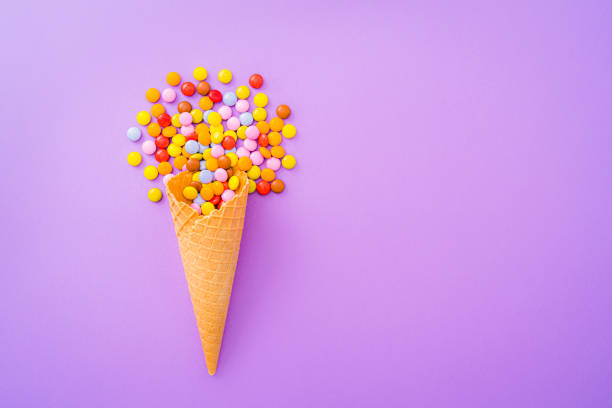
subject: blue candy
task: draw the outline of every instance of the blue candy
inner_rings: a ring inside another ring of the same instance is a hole
[[[136,127],[130,127],[127,131],[127,136],[130,140],[134,142],[138,141],[141,137],[142,134],[140,128]]]
[[[223,103],[228,106],[234,106],[237,101],[237,97],[235,93],[230,91],[228,92],[226,92],[223,96]]]
[[[199,175],[199,179],[201,183],[205,184],[209,183],[213,181],[213,174],[211,171],[207,170],[202,170]],[[200,162],[203,163],[204,161]]]
[[[200,170],[205,170],[206,168],[206,164],[205,160],[201,160],[200,163]]]
[[[251,113],[249,112],[245,112],[240,114],[239,118],[241,125],[246,126],[248,126],[252,124],[253,122],[253,117]]]
[[[204,204],[205,200],[202,198],[200,194],[198,194],[196,198],[193,201],[194,204],[200,205]]]
[[[204,145],[200,143],[199,146],[199,151],[197,152],[202,153],[209,147],[208,145]]]
[[[188,140],[185,145],[185,150],[190,154],[195,154],[199,152],[200,145],[197,141],[193,140]]]

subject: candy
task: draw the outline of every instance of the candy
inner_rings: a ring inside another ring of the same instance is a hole
[[[146,95],[145,96],[148,101],[152,103],[154,103],[158,101],[160,97],[160,91],[155,88],[151,88],[146,91]]]
[[[271,153],[272,156],[280,159],[281,158],[284,156],[285,152],[284,148],[281,146],[275,146],[270,149]]]
[[[227,69],[223,69],[218,73],[218,77],[219,81],[225,84],[229,83],[232,79],[232,72]]]
[[[208,94],[210,90],[210,85],[207,83],[209,82],[201,81],[203,82],[199,82],[197,86],[197,93],[203,96],[209,95]]]
[[[230,136],[226,136],[223,138],[222,145],[225,150],[230,150],[234,148],[236,143],[234,138]]]
[[[185,147],[186,151],[191,154],[194,154],[198,153],[199,149],[199,144],[198,142],[193,140],[190,140],[186,142]]]
[[[280,145],[280,144],[282,141],[282,137],[280,133],[276,132],[271,132],[266,136],[268,136],[268,140],[270,145],[275,146]]]
[[[158,149],[155,153],[155,159],[159,162],[161,162],[168,161],[170,157],[166,149]]]
[[[195,172],[196,171],[200,170],[200,161],[195,159],[189,158],[186,163],[187,170]]]
[[[277,107],[276,112],[277,116],[282,119],[285,119],[289,117],[291,113],[291,110],[288,105],[282,104]]]
[[[194,109],[190,112],[192,116],[193,123],[197,123],[195,124],[202,122],[203,118],[203,112],[199,109]]]
[[[270,126],[268,122],[264,121],[259,121],[256,126],[259,130],[261,134],[267,134],[270,130]]]
[[[211,171],[207,170],[201,170],[201,171],[199,175],[199,181],[204,185],[213,181],[213,174]],[[203,193],[202,195],[204,199],[209,200],[204,195]],[[203,187],[202,193],[204,190],[204,186]]]
[[[250,156],[250,151],[245,148],[245,147],[242,146],[237,149],[236,154],[238,158],[245,157],[245,156],[248,157]]]
[[[218,162],[216,158],[212,157],[206,160],[206,169],[207,169],[213,172],[218,168]]]
[[[247,172],[247,176],[251,179],[255,180],[259,178],[261,175],[261,170],[259,166],[253,165]]]
[[[228,183],[228,187],[232,190],[236,190],[239,186],[239,179],[237,176],[233,176],[229,178]]]
[[[148,141],[143,142],[142,146],[142,150],[145,154],[150,155],[154,154],[156,149],[155,143],[151,140],[146,140]]]
[[[172,165],[167,161],[162,161],[164,162],[160,162],[157,168],[158,168],[158,172],[164,176],[169,174],[173,172]]]
[[[138,141],[141,137],[142,134],[140,128],[136,127],[130,127],[127,131],[127,135],[128,139],[134,142]]]
[[[213,106],[213,102],[210,98],[209,96],[205,96],[199,99],[199,106],[202,110],[206,111],[210,110]],[[207,119],[207,115],[205,113],[204,116],[205,120]]]
[[[261,147],[265,147],[269,145],[269,140],[267,135],[263,134],[258,137],[258,143]]]
[[[227,180],[228,178],[227,172],[226,170],[221,168],[217,168],[214,173],[214,176],[215,180],[223,182]]]
[[[212,157],[217,158],[225,154],[223,147],[221,145],[215,144],[217,145],[213,145],[212,148],[211,153]]]
[[[142,162],[142,158],[140,154],[137,152],[132,152],[128,154],[127,159],[128,163],[133,166],[137,166]]]
[[[193,120],[193,119],[191,115],[188,111],[184,111],[186,112],[180,113],[179,118],[179,122],[184,126],[192,125],[191,124]]]
[[[249,179],[248,180],[248,193],[250,194],[256,191],[256,184],[253,180]]]
[[[150,166],[146,166],[144,170],[144,177],[150,180],[155,180],[157,177],[159,173],[157,168],[155,166],[149,165]]]
[[[235,107],[236,111],[240,113],[243,113],[248,111],[249,109],[249,102],[246,100],[240,100],[236,102]]]
[[[222,155],[217,158],[219,168],[227,169],[230,168],[231,164],[231,160],[228,156],[224,155]]]
[[[181,85],[181,92],[186,96],[191,96],[195,93],[196,89],[195,85],[193,83],[189,82],[186,82]]]
[[[235,142],[238,138],[236,132],[232,130],[227,130],[223,133],[225,137],[226,136],[229,136],[233,138]]]
[[[186,186],[183,190],[183,195],[186,199],[191,200],[195,199],[197,197],[198,193],[198,191],[192,186]]]
[[[212,125],[220,125],[222,121],[222,118],[220,114],[216,112],[212,111],[208,116],[208,123]]]
[[[258,89],[263,85],[263,77],[259,74],[253,74],[249,79],[249,83],[253,88]]]
[[[170,126],[172,120],[169,114],[165,113],[161,113],[157,118],[157,122],[160,126],[165,128],[166,127]]]
[[[239,117],[240,121],[241,124],[247,126],[251,125],[253,122],[253,117],[251,113],[249,112],[243,112],[245,113],[241,113]]]
[[[180,146],[184,146],[186,142],[186,140],[185,136],[181,134],[176,134],[172,139],[172,143],[180,147]]]
[[[208,201],[209,200],[214,196],[214,193],[211,184],[207,183],[203,184],[201,189],[200,194],[203,199]],[[212,177],[211,180],[212,182]]]
[[[256,108],[252,113],[254,120],[259,121],[263,121],[266,119],[267,115],[267,111],[263,108]]]
[[[257,192],[261,195],[267,195],[270,191],[271,188],[269,183],[268,182],[264,180],[260,180],[257,184],[256,186]]]
[[[147,128],[147,132],[150,136],[155,137],[159,136],[161,133],[161,126],[157,123],[153,122],[149,124]]]
[[[259,129],[255,126],[252,125],[247,127],[245,134],[248,139],[250,139],[254,140],[258,138],[260,133],[259,134]]]
[[[262,108],[266,106],[268,102],[268,98],[266,94],[264,93],[259,93],[255,95],[254,100],[255,105]]]
[[[222,95],[220,91],[218,90],[210,90],[208,95],[211,100],[215,103],[220,102],[222,99]]]
[[[142,111],[138,113],[136,119],[139,124],[145,126],[143,125],[147,125],[151,120],[151,115],[146,111]]]
[[[178,157],[181,153],[181,148],[177,145],[173,143],[171,143],[166,149],[168,153],[171,157]]]
[[[236,90],[236,94],[239,99],[245,99],[249,97],[250,93],[250,91],[248,87],[243,85],[241,86],[239,86]]]
[[[179,74],[176,72],[171,72],[167,74],[166,79],[167,83],[172,86],[176,86],[180,83],[181,79]]]
[[[232,116],[227,120],[226,125],[227,128],[234,131],[238,130],[240,126],[240,120],[236,117]]]
[[[188,126],[183,126],[181,129],[181,134],[185,136],[188,136],[195,132],[195,128],[191,125],[186,125]]]
[[[285,155],[282,159],[282,166],[287,169],[292,169],[294,168],[296,164],[296,160],[294,156],[290,155]]]
[[[252,163],[251,159],[247,156],[242,156],[241,158],[239,154],[239,159],[237,164],[239,169],[243,171],[247,171],[252,167]]]
[[[151,112],[152,116],[157,118],[158,117],[162,114],[165,113],[165,109],[163,105],[159,104],[153,104],[151,108]]]
[[[170,103],[174,102],[177,96],[175,91],[171,88],[167,88],[162,91],[162,99],[166,102]]]
[[[156,147],[162,149],[163,149],[167,148],[170,142],[169,138],[159,135],[161,136],[156,137],[155,142]]]
[[[295,127],[291,124],[286,124],[288,125],[283,126],[282,131],[283,136],[289,139],[291,139],[296,135],[296,131]]]
[[[174,166],[179,170],[180,170],[185,166],[188,159],[184,156],[179,156],[174,159]]]
[[[243,145],[247,150],[251,152],[256,150],[258,147],[258,145],[256,141],[251,139],[246,139],[245,141],[244,139]]]
[[[281,165],[281,160],[275,157],[272,157],[266,160],[266,167],[274,171],[278,171],[280,169]]]
[[[198,204],[194,202],[189,206],[194,209],[198,215],[202,214],[201,207],[202,206]]]
[[[218,112],[221,116],[223,120],[227,120],[228,119],[232,116],[232,111],[231,107],[224,105],[225,106],[221,106],[218,110]]]
[[[192,109],[192,105],[187,101],[182,101],[178,104],[177,108],[179,113],[188,112],[190,112]]]
[[[270,125],[270,129],[275,132],[279,132],[282,130],[284,123],[282,119],[278,117],[275,117],[271,119],[269,123]]]
[[[221,181],[216,181],[212,183],[212,187],[213,191],[216,196],[220,196],[224,190],[225,188]]]
[[[200,67],[196,67],[193,72],[193,75],[196,80],[201,81],[205,80],[207,77],[207,71],[204,67],[198,66]]]
[[[237,100],[238,99],[236,94],[234,92],[228,91],[230,92],[226,92],[223,96],[223,103],[228,106],[233,106],[236,104]]]
[[[261,178],[266,181],[270,182],[270,181],[274,180],[275,176],[275,172],[271,169],[270,168],[266,168],[261,171]]]
[[[254,165],[260,165],[264,162],[264,158],[260,152],[258,151],[253,151],[249,156],[251,160]]]
[[[149,200],[153,202],[158,202],[160,201],[162,197],[162,193],[160,189],[158,188],[152,188],[148,191],[147,195]]]
[[[174,136],[177,132],[175,127],[171,126],[169,126],[162,129],[162,135],[169,138]]]
[[[205,216],[210,214],[213,210],[215,210],[214,204],[211,203],[211,202],[207,202],[201,205],[201,214]]]
[[[179,128],[182,126],[179,120],[179,118],[180,114],[176,113],[178,114],[174,114],[171,118],[171,122],[173,126]]]
[[[228,202],[229,201],[235,196],[235,192],[229,188],[222,193],[221,198],[224,202]]]
[[[263,157],[267,159],[271,158],[272,156],[269,150],[265,147],[260,147],[259,150]]]
[[[274,179],[270,184],[271,190],[275,193],[280,193],[283,191],[284,191],[285,186],[283,181],[279,179]]]

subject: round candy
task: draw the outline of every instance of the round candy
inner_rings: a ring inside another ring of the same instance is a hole
[[[144,175],[147,179],[151,180],[155,180],[157,177],[159,173],[158,174],[158,169],[154,166],[150,165],[144,168]]]
[[[181,129],[181,134],[185,136],[188,136],[194,133],[195,133],[195,129],[192,125],[188,125],[186,126],[182,126]]]
[[[262,107],[262,108],[266,106],[268,102],[268,98],[266,94],[264,93],[257,93],[254,98],[254,102],[257,107]]]
[[[232,114],[232,110],[231,107],[224,105],[225,106],[221,106],[218,110],[218,112],[221,116],[223,120],[226,120],[230,118]]]
[[[162,99],[166,102],[170,103],[175,101],[176,97],[177,96],[175,91],[171,88],[167,88],[162,91]]]
[[[232,79],[232,72],[227,69],[223,69],[218,73],[218,77],[219,81],[225,84],[229,83]]]
[[[186,163],[187,170],[194,172],[200,170],[200,161],[197,160],[192,158],[189,158]]]
[[[173,143],[171,143],[166,149],[168,153],[171,157],[178,157],[181,153],[181,148],[177,145]]]
[[[240,114],[239,118],[242,125],[247,126],[251,125],[253,122],[253,117],[251,113],[249,112],[245,112]]]
[[[176,72],[171,72],[167,74],[166,80],[168,84],[172,86],[176,86],[179,84],[181,79],[179,74]]]
[[[237,97],[235,93],[230,91],[228,92],[226,92],[223,96],[223,103],[226,105],[230,106],[234,106],[237,101]]]
[[[267,115],[267,113],[265,109],[263,108],[256,108],[253,112],[252,114],[254,119],[259,122],[259,121],[263,121],[266,119]]]
[[[245,99],[249,97],[250,93],[250,91],[248,87],[243,85],[241,86],[239,86],[236,91],[236,96],[240,99]]]
[[[258,137],[258,143],[261,147],[265,147],[269,145],[269,140],[267,135],[263,134]]]
[[[142,162],[142,158],[140,154],[137,152],[132,152],[128,154],[127,159],[128,163],[133,166],[137,166]]]
[[[250,156],[250,151],[248,150],[243,146],[242,146],[237,149],[236,154],[238,158],[245,157],[245,156],[248,157]]]
[[[290,155],[287,155],[282,158],[282,166],[287,169],[291,169],[295,167],[296,163],[296,160],[294,156]]]
[[[270,145],[275,146],[279,145],[282,141],[282,137],[280,133],[276,132],[271,132],[266,136],[268,136],[268,140]]]
[[[203,81],[201,82],[199,82],[197,86],[197,91],[200,95],[204,96],[208,95],[210,90],[210,86],[207,82]]]
[[[179,156],[174,158],[174,166],[179,170],[180,170],[186,165],[187,159],[185,156]]]
[[[147,195],[149,200],[153,202],[158,202],[160,201],[162,197],[162,193],[160,189],[158,188],[152,188],[148,191]]]
[[[230,150],[234,148],[235,146],[235,141],[233,137],[229,136],[226,136],[223,138],[222,145],[225,150]]]
[[[278,171],[280,169],[281,165],[281,160],[275,157],[272,157],[266,160],[266,167],[274,171]]]
[[[212,183],[212,188],[215,195],[221,195],[225,188],[222,182],[220,181],[216,181]]]
[[[159,163],[158,168],[159,173],[163,175],[167,175],[171,173],[172,171],[172,166],[168,161],[164,161]]]
[[[216,103],[221,101],[222,99],[222,95],[220,91],[218,90],[210,90],[208,95],[212,101]]]
[[[142,147],[143,152],[148,155],[154,154],[156,149],[156,147],[155,143],[151,140],[146,140],[148,141],[143,142]]]
[[[166,126],[162,131],[162,135],[166,137],[172,137],[177,134],[176,128],[175,128],[172,126]]]
[[[240,113],[247,112],[249,109],[249,102],[246,100],[240,100],[236,102],[235,107],[236,111]]]
[[[202,122],[203,118],[203,112],[199,109],[195,109],[191,110],[192,119],[193,123],[197,123],[195,124]]]
[[[191,200],[195,199],[197,197],[198,193],[198,192],[195,187],[191,186],[186,186],[183,190],[183,195],[186,199]]]
[[[146,91],[146,98],[149,102],[154,103],[158,101],[160,97],[160,92],[155,88],[151,88]]]
[[[239,178],[236,176],[232,176],[228,181],[228,187],[232,190],[236,190],[239,186]]]
[[[246,139],[246,132],[247,126],[242,125],[236,130],[238,138],[242,139],[242,140]]]
[[[238,162],[238,158],[237,154],[233,153],[230,152],[225,155],[226,156],[230,159],[230,166],[232,167],[236,166]]]
[[[274,180],[275,176],[275,172],[271,169],[270,168],[266,168],[261,171],[261,178],[266,181],[270,182],[270,181]]]
[[[268,182],[264,180],[260,180],[256,185],[257,191],[260,195],[266,195],[270,192],[271,188],[269,183]]]
[[[156,147],[162,149],[166,149],[170,142],[168,138],[160,135],[161,136],[156,137],[155,142]]]
[[[229,118],[226,123],[226,127],[230,130],[236,131],[240,126],[240,121],[237,117],[233,117],[233,116]]]
[[[270,149],[271,153],[272,156],[280,159],[281,158],[284,156],[285,152],[284,148],[281,146],[275,146]]]
[[[258,166],[262,164],[264,162],[264,158],[260,152],[258,151],[253,151],[249,156],[253,164]]]
[[[223,133],[225,137],[226,136],[229,136],[233,138],[235,142],[238,138],[236,132],[232,130],[227,130]]]
[[[201,171],[199,175],[199,181],[203,184],[207,184],[213,181],[213,173],[206,169]],[[204,194],[203,193],[203,198],[207,200],[209,199],[204,196]],[[203,188],[202,192],[204,193],[204,185]]]
[[[196,80],[201,81],[205,80],[207,77],[207,70],[203,67],[196,67],[193,72],[193,75]]]
[[[201,211],[201,204],[197,204],[194,199],[194,202],[189,206],[192,208],[196,211],[199,216],[202,212]]]
[[[221,197],[224,202],[228,202],[229,201],[235,196],[235,192],[229,188],[222,193]]]
[[[254,165],[248,170],[247,175],[249,178],[254,180],[258,179],[261,175],[261,170],[259,166]]]
[[[225,155],[222,155],[217,158],[218,164],[220,168],[226,169],[230,168],[231,164],[231,161],[229,157]]]
[[[212,157],[217,158],[221,156],[225,153],[223,148],[221,145],[215,144],[217,145],[213,145],[211,152]]]
[[[171,118],[171,121],[172,125],[178,128],[179,128],[182,126],[179,120],[179,118],[180,114],[176,113],[178,114],[174,114]]]
[[[247,138],[247,139],[251,139],[254,140],[258,139],[260,132],[259,134],[259,130],[256,126],[250,125],[252,126],[248,126],[245,133]]]
[[[142,133],[139,127],[130,127],[127,131],[127,135],[128,139],[134,142],[138,141],[141,137]]]
[[[147,128],[147,132],[150,136],[155,137],[159,136],[161,133],[161,126],[157,123],[153,122],[149,124]]]
[[[214,204],[211,203],[211,202],[207,202],[201,205],[201,214],[205,216],[210,214],[213,210],[215,210]]]
[[[214,176],[215,180],[222,182],[226,181],[228,178],[227,172],[226,170],[221,168],[217,168],[214,173]]]
[[[139,124],[145,126],[143,125],[147,125],[150,121],[151,119],[151,115],[146,111],[142,111],[137,114],[137,118],[136,119]]]
[[[243,143],[243,145],[247,150],[251,152],[256,150],[258,147],[258,145],[256,141],[251,139],[246,139]]]
[[[220,125],[222,121],[222,118],[220,114],[216,112],[212,111],[208,116],[208,123],[212,125]]]
[[[188,153],[193,154],[194,154],[198,153],[199,149],[199,144],[198,142],[193,140],[188,140],[185,145],[185,149]]]
[[[284,190],[285,186],[283,181],[279,179],[274,179],[270,184],[271,190],[275,193],[280,193]]]
[[[271,158],[272,156],[269,150],[265,147],[260,147],[259,150],[263,157],[267,159]]]
[[[256,184],[253,180],[249,179],[248,182],[248,193],[250,194],[256,191]]]
[[[270,129],[275,132],[279,132],[282,130],[284,123],[282,119],[278,117],[277,117],[270,119]]]
[[[153,104],[151,108],[151,112],[152,116],[157,118],[158,117],[162,114],[165,113],[165,109],[163,105],[159,104]]]
[[[249,79],[249,83],[251,86],[252,87],[256,89],[260,88],[263,84],[263,79],[261,75],[259,74],[253,74]]]
[[[200,194],[203,199],[208,201],[209,200],[214,196],[214,193],[210,184],[206,183],[207,184],[203,184],[201,189]]]
[[[184,146],[186,142],[186,140],[185,136],[181,134],[176,134],[172,139],[172,143],[180,147],[180,146]]]
[[[261,134],[267,134],[270,130],[270,126],[268,122],[264,121],[259,121],[256,126],[259,130]]]
[[[240,157],[238,161],[238,168],[243,171],[247,171],[252,167],[252,163],[251,159],[247,156],[242,156],[244,157]]]
[[[166,127],[170,126],[171,122],[171,118],[169,114],[165,113],[161,113],[157,118],[157,122],[160,126],[165,128]]]
[[[209,96],[203,96],[199,101],[199,106],[202,110],[206,111],[210,110],[213,106],[213,102],[210,98]],[[206,115],[203,116],[206,118]]]
[[[177,108],[179,113],[188,112],[190,112],[192,109],[192,105],[187,101],[182,101],[178,104]]]
[[[195,93],[196,89],[195,85],[193,83],[189,82],[186,82],[181,85],[181,92],[186,96],[191,96]]]
[[[180,123],[184,126],[187,126],[191,124],[193,120],[191,115],[188,111],[184,111],[186,112],[180,113],[179,118]]]
[[[218,162],[216,158],[212,157],[208,159],[207,158],[205,166],[206,168],[207,169],[214,172],[219,166],[218,167]]]
[[[296,131],[295,127],[291,124],[288,124],[283,126],[282,131],[283,136],[289,139],[293,138],[295,136],[296,132]]]
[[[289,117],[291,113],[291,110],[288,105],[282,104],[283,105],[279,105],[276,110],[277,116],[282,119],[285,119]]]
[[[166,149],[158,149],[155,153],[155,159],[159,162],[161,162],[168,161],[170,157]]]

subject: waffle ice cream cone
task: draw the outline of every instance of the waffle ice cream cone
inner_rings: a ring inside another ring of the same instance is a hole
[[[223,204],[220,210],[216,210],[207,216],[198,215],[183,196],[182,191],[191,181],[192,175],[188,172],[182,172],[169,180],[166,189],[186,277],[209,374],[213,375],[216,371],[239,251],[244,222],[248,192],[248,184],[246,175],[243,171],[238,175],[241,182],[233,199]]]

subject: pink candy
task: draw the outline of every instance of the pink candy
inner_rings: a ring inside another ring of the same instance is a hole
[[[154,154],[156,150],[156,146],[153,140],[148,140],[142,143],[142,149],[145,154],[150,155]]]
[[[246,133],[246,137],[249,139],[255,140],[259,137],[260,133],[258,128],[256,126],[252,125],[250,126],[248,126],[245,133]]]
[[[216,181],[218,181],[222,182],[227,181],[228,177],[227,172],[226,170],[222,168],[219,168],[215,170],[214,175]]]
[[[257,149],[258,145],[257,141],[252,139],[246,139],[245,141],[244,139],[243,146],[249,151],[254,151]]]
[[[276,171],[280,169],[281,165],[281,160],[277,158],[273,157],[270,158],[266,160],[266,167],[271,169],[272,170]]]
[[[236,117],[231,117],[227,120],[226,125],[226,127],[230,130],[236,131],[240,126],[241,125],[239,119]]]
[[[245,100],[238,100],[235,105],[235,108],[237,112],[241,113],[245,112],[249,110],[249,102]]]
[[[235,195],[234,191],[227,189],[222,193],[221,197],[224,202],[227,202],[232,199]]]
[[[187,125],[189,126],[185,126],[181,127],[181,134],[185,135],[183,136],[188,136],[194,133],[195,132],[195,128],[191,125]]]
[[[175,91],[171,88],[167,88],[162,91],[162,99],[166,102],[170,103],[175,101],[177,96]]]
[[[199,214],[201,214],[201,208],[198,204],[192,203],[191,205],[191,209],[192,208]]]
[[[247,158],[250,154],[250,153],[246,148],[241,146],[237,149],[236,154],[238,158],[244,157],[246,156]]]
[[[218,110],[218,112],[221,116],[223,120],[227,120],[228,119],[232,116],[232,111],[231,107],[224,105],[225,106],[221,106]]]
[[[223,155],[224,155],[225,152],[222,146],[220,145],[213,145],[211,149],[211,153],[212,157],[217,158]]]
[[[263,163],[264,159],[263,155],[258,151],[255,151],[250,154],[250,158],[253,164],[256,165],[260,165]]]
[[[187,112],[182,112],[179,116],[179,121],[183,126],[187,126],[192,124],[193,119],[191,113]]]

